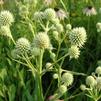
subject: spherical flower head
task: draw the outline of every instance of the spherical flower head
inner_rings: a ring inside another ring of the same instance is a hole
[[[95,71],[95,73],[98,73],[96,74],[101,75],[101,66],[98,66]]]
[[[57,18],[55,18],[50,21],[54,24],[55,24],[55,25],[60,23],[59,19]]]
[[[9,27],[7,26],[1,26],[0,29],[0,35],[6,36],[10,38],[12,38],[11,32]]]
[[[53,31],[53,37],[57,40],[59,40],[59,35],[58,31]]]
[[[101,23],[99,22],[96,24],[97,32],[101,32]]]
[[[40,48],[34,47],[32,47],[31,50],[31,54],[34,56],[39,56],[40,54]]]
[[[91,6],[87,6],[87,7],[83,9],[83,14],[85,14],[86,16],[90,16],[98,14],[97,13],[95,8]]]
[[[95,86],[96,82],[96,81],[93,76],[88,76],[86,79],[86,84],[89,86]]]
[[[58,74],[56,72],[54,75],[53,73],[53,78],[56,79],[58,79]]]
[[[69,35],[69,38],[72,45],[77,45],[78,47],[82,47],[86,41],[87,38],[86,31],[83,27],[76,27],[78,28],[74,28]]]
[[[80,89],[83,91],[87,90],[86,89],[86,85],[82,84],[81,86],[80,84]]]
[[[96,87],[97,85],[97,89],[101,90],[101,77],[97,77],[96,79],[97,83]]]
[[[74,79],[72,74],[70,73],[64,73],[62,76],[62,81],[64,84],[64,85],[68,86],[72,85]]]
[[[64,28],[63,30],[63,25],[59,23],[58,22],[55,26],[57,31],[60,33],[63,32]]]
[[[15,48],[16,48],[19,54],[24,55],[24,54],[29,53],[31,48],[30,43],[27,39],[22,37],[23,38],[20,38],[17,40]]]
[[[77,59],[78,59],[78,58],[80,54],[79,48],[77,46],[73,45],[69,48],[68,53],[70,57],[71,60],[73,58]]]
[[[55,9],[49,8],[44,11],[45,17],[47,20],[51,20],[55,18],[56,16],[56,14],[54,10]]]
[[[66,27],[67,30],[71,30],[72,28],[71,24],[67,24]]]
[[[59,92],[60,94],[64,94],[67,90],[67,87],[65,85],[61,85],[59,88]]]
[[[46,69],[52,69],[53,67],[52,68],[52,63],[48,62],[46,64]]]
[[[45,33],[43,32],[41,32],[37,34],[34,39],[34,45],[39,48],[44,49],[45,49],[49,48],[50,44],[49,36]]]
[[[42,12],[35,12],[33,16],[33,20],[37,21],[38,19],[38,21],[44,19],[44,13]]]
[[[14,18],[11,12],[4,10],[5,11],[1,11],[0,14],[0,26],[9,26],[14,22]]]

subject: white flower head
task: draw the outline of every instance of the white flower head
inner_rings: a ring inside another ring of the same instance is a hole
[[[86,41],[87,38],[86,31],[83,27],[79,27],[75,28],[72,28],[74,29],[70,32],[69,37],[71,44],[71,45],[75,45],[79,47],[82,47]]]
[[[0,26],[9,26],[14,22],[14,18],[11,12],[9,11],[3,10],[5,11],[1,11],[0,14]]]
[[[71,60],[73,58],[78,59],[79,58],[80,52],[78,47],[74,45],[73,45],[69,48],[68,53],[70,57]]]
[[[46,49],[50,47],[50,42],[49,37],[45,32],[42,32],[38,33],[35,37],[33,42],[35,43],[33,43],[36,47],[41,48],[42,48]]]

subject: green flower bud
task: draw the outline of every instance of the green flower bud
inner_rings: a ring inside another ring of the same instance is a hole
[[[56,72],[54,75],[53,73],[53,78],[56,79],[58,79],[58,74]]]
[[[95,73],[98,73],[96,74],[101,75],[101,66],[98,66],[95,71]]]
[[[24,5],[23,5],[19,7],[19,15],[23,18],[27,17],[29,13],[28,7]]]
[[[33,41],[35,46],[39,48],[45,48],[43,49],[49,48],[50,44],[49,36],[45,33],[41,32],[39,33],[35,36],[34,41]]]
[[[82,84],[80,87],[81,90],[84,91],[86,90],[86,85]]]
[[[94,86],[96,83],[96,81],[93,76],[88,76],[86,79],[86,84],[89,86]]]
[[[14,22],[14,18],[12,14],[8,11],[4,10],[6,11],[1,11],[0,14],[0,26],[9,26]]]
[[[55,18],[56,16],[56,14],[54,10],[55,9],[49,8],[45,10],[44,15],[45,13],[45,17],[47,20],[51,20]]]
[[[73,45],[73,47],[72,45],[70,49],[69,47],[68,53],[70,57],[70,58],[74,58],[77,59],[79,57],[80,53],[79,48],[77,46]]]
[[[53,37],[57,40],[59,40],[59,33],[57,31],[53,31]]]
[[[72,28],[71,24],[67,24],[66,27],[67,30],[71,30]]]
[[[52,69],[53,68],[52,63],[48,62],[47,64],[46,62],[46,69]]]
[[[22,37],[23,38],[20,38],[17,40],[15,48],[17,49],[18,54],[22,54],[29,53],[31,48],[30,43],[27,39]]]
[[[82,27],[77,27],[79,28],[74,28],[69,35],[69,38],[72,45],[77,45],[78,47],[82,47],[86,41],[87,37],[85,29]]]
[[[64,85],[68,86],[72,85],[74,79],[72,74],[70,73],[64,73],[62,76],[62,81],[64,84]]]
[[[96,24],[97,32],[101,32],[101,23],[99,22]]]
[[[62,24],[59,23],[55,25],[56,29],[59,33],[63,32],[63,28]]]
[[[31,49],[31,54],[35,56],[39,56],[40,54],[40,48],[34,47]]]
[[[19,58],[19,54],[17,50],[18,49],[14,49],[11,51],[11,55],[14,59],[18,59]]]
[[[55,25],[60,23],[59,19],[57,18],[55,18],[50,21],[54,24],[55,24]]]

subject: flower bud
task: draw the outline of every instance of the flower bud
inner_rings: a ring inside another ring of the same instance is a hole
[[[84,91],[86,90],[86,87],[83,83],[80,87],[81,90]]]
[[[96,74],[101,75],[101,66],[98,66],[95,71],[95,73],[98,73]]]

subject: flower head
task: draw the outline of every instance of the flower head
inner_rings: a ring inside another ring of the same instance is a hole
[[[55,9],[49,8],[44,11],[45,17],[47,20],[51,20],[55,18],[56,16],[56,14],[54,10]]]
[[[78,28],[74,28],[69,35],[69,38],[72,45],[77,45],[78,47],[82,47],[86,41],[87,38],[86,31],[83,27],[76,27]]]
[[[86,79],[86,84],[89,86],[94,86],[96,83],[96,81],[93,76],[88,76]]]
[[[64,73],[62,76],[62,82],[65,83],[63,84],[67,86],[72,85],[74,79],[72,74],[70,73]]]
[[[101,32],[101,23],[99,22],[96,24],[97,32]]]
[[[95,71],[97,74],[101,75],[101,66],[98,66]]]
[[[80,53],[79,48],[77,46],[73,45],[69,48],[68,53],[70,57],[70,58],[74,58],[77,59],[79,57]]]
[[[1,26],[0,29],[0,35],[6,36],[10,38],[12,38],[11,32],[9,27],[7,26]]]
[[[67,90],[67,87],[65,85],[61,85],[59,88],[59,92],[60,94],[64,94]]]
[[[35,37],[33,42],[35,43],[33,43],[36,47],[41,48],[45,48],[43,49],[49,48],[50,44],[49,36],[45,33],[43,32],[38,33]]]
[[[17,40],[15,48],[17,49],[18,54],[23,55],[21,54],[29,53],[31,47],[30,43],[27,39],[22,37],[23,38],[20,38]]]
[[[12,14],[13,13],[8,12],[10,11],[3,10],[5,11],[1,11],[0,14],[0,26],[9,26],[14,22],[14,18]]]
[[[96,15],[97,13],[95,8],[91,6],[87,6],[87,7],[83,9],[83,14],[85,14],[87,16]]]
[[[82,84],[80,87],[81,90],[84,91],[86,90],[86,85]]]

